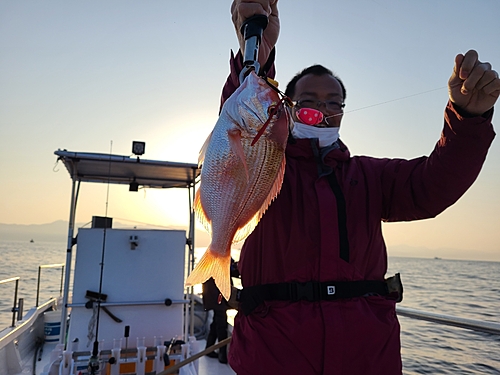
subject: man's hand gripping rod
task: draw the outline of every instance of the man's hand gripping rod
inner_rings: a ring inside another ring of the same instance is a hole
[[[260,65],[258,61],[259,49],[263,32],[268,24],[268,18],[264,15],[255,15],[245,20],[240,29],[245,41],[245,48],[243,60],[243,64],[244,66],[239,76],[240,84],[244,81],[245,77],[253,70],[257,74],[259,73]]]

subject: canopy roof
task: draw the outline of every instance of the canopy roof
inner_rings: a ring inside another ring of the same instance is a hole
[[[135,181],[139,185],[144,187],[157,188],[187,187],[194,186],[201,171],[196,164],[149,160],[117,155],[93,153],[76,152],[72,152],[64,150],[59,150],[54,152],[66,167],[71,177],[75,181],[90,182],[98,182],[116,184],[129,184]]]

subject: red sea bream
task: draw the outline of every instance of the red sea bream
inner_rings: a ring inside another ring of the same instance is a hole
[[[283,105],[277,92],[264,80],[252,72],[224,104],[219,118],[212,132],[201,150],[199,163],[202,165],[201,182],[195,198],[195,210],[199,219],[211,234],[211,243],[193,271],[187,279],[186,285],[192,285],[204,282],[212,276],[222,295],[228,300],[231,292],[230,279],[230,252],[232,244],[243,240],[251,233],[272,201],[278,194],[281,188],[285,167],[285,150],[288,134],[289,114]]]

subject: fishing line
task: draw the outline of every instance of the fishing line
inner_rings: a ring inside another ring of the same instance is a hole
[[[105,251],[107,228],[106,221],[104,225],[100,269],[100,273],[98,294],[97,303],[97,312],[96,325],[95,342],[94,340],[92,355],[89,361],[89,369],[91,374],[95,374],[99,369],[99,364],[97,356],[99,351],[99,344],[98,337],[100,319],[101,301],[102,291],[103,277],[104,263]],[[105,208],[105,219],[107,219],[108,215],[109,196],[110,186],[111,162],[113,141],[111,139],[110,143],[110,147],[108,169],[108,175],[107,188]]]
[[[444,86],[437,88],[417,93],[385,101],[359,108],[351,110],[328,116],[325,116],[325,120],[332,117],[341,116],[341,115],[354,112],[370,108],[389,103],[409,98],[440,90],[447,88],[447,86]]]
[[[175,226],[168,226],[156,224],[145,222],[138,221],[134,220],[131,220],[123,218],[115,217],[114,219],[118,221],[125,221],[136,224],[142,224],[147,226],[160,228],[169,229],[175,229]]]
[[[330,118],[367,109],[397,101],[406,99],[417,96],[440,90],[447,88],[447,86],[442,86],[440,87],[405,96],[393,99],[362,107],[328,116],[325,116],[325,120],[328,124],[328,118]],[[282,91],[275,85],[275,81],[267,77],[263,77],[267,84],[275,91],[282,96],[282,103],[292,108],[294,107],[292,100]]]
[[[285,93],[278,89],[276,81],[267,77],[261,77],[269,86],[281,96],[280,102],[275,106],[272,107],[267,120],[259,130],[257,134],[254,138],[251,144],[253,146],[258,140],[262,135],[269,124],[273,116],[277,114],[278,110],[282,107],[286,105],[290,108],[294,108],[294,103]],[[409,98],[421,95],[440,90],[447,88],[447,86],[443,86],[437,88],[393,99],[362,107],[348,111],[343,111],[339,113],[324,117],[325,122],[329,125],[328,119],[334,117],[363,110],[374,107]]]

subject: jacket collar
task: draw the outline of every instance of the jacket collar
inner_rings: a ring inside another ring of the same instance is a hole
[[[317,159],[316,155],[320,155],[321,151],[319,150],[318,141],[309,139],[295,139],[290,137],[286,150],[287,156],[292,158]],[[340,147],[334,148],[328,151],[328,147],[323,149],[327,152],[322,158],[324,164],[332,167],[336,166],[340,162],[344,162],[350,159],[350,153],[346,145],[339,139],[338,143]]]

